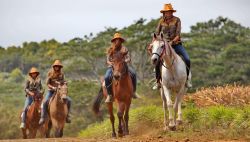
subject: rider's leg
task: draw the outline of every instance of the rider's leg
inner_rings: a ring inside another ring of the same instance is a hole
[[[161,74],[160,67],[161,69],[161,64],[162,63],[158,62],[155,67],[155,71],[156,83],[154,87],[153,88],[154,90],[160,88],[161,86],[160,87]]]
[[[54,91],[49,90],[47,95],[46,95],[45,99],[42,104],[41,119],[40,117],[39,123],[40,125],[44,123],[45,119],[46,116],[48,112],[47,113],[48,109],[48,104],[51,97],[53,96],[54,92]]]
[[[132,96],[134,99],[137,98],[136,93],[137,81],[136,72],[135,71],[132,67],[128,67],[130,75],[132,80],[133,88],[133,96]]]
[[[191,75],[189,78],[190,73],[189,73],[191,68],[191,64],[189,56],[186,51],[184,47],[183,48],[182,44],[178,44],[172,47],[174,48],[174,49],[177,54],[181,55],[184,59],[186,65],[187,79],[186,86],[190,88],[191,86],[192,88],[191,79]]]
[[[187,77],[189,74],[189,73],[191,65],[190,59],[188,54],[185,49],[182,45],[183,44],[176,44],[178,45],[174,45],[173,47],[176,53],[182,56],[184,59],[186,66]]]
[[[68,111],[66,119],[66,123],[71,123],[70,117],[70,113],[71,109],[72,100],[68,95],[67,98],[67,103]]]
[[[105,84],[107,91],[108,95],[105,101],[107,103],[114,101],[113,100],[112,87],[112,83],[111,85],[112,81],[111,83],[112,73],[112,69],[113,68],[109,67],[106,72],[105,77]]]
[[[21,114],[22,120],[20,127],[21,128],[25,128],[26,115],[27,115],[28,106],[30,106],[32,102],[33,102],[32,97],[27,95],[25,102],[25,103],[22,115]]]

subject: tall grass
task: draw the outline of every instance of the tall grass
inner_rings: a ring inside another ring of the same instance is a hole
[[[198,132],[202,132],[203,134],[212,133],[220,133],[220,136],[212,138],[216,139],[225,138],[245,138],[250,137],[250,107],[228,107],[220,106],[216,107],[216,106],[204,108],[199,108],[192,106],[188,106],[183,109],[183,114],[184,124],[178,128],[176,133],[171,133],[171,137],[172,136],[178,135],[178,137],[185,137],[187,134],[192,135]],[[132,134],[134,129],[140,127],[139,125],[144,125],[152,129],[156,129],[160,131],[158,132],[164,134],[169,135],[169,133],[164,133],[162,127],[163,129],[163,109],[159,106],[151,105],[137,108],[130,111],[130,119],[129,123]],[[86,129],[81,131],[79,134],[80,137],[104,137],[108,138],[111,134],[111,125],[109,119],[107,119],[102,122],[91,125]],[[135,130],[138,131],[138,129]]]

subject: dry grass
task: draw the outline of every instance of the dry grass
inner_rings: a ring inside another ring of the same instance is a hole
[[[231,106],[236,106],[249,105],[250,103],[250,86],[243,86],[235,84],[234,85],[230,85],[220,86],[208,88],[202,88],[195,93],[194,94],[185,96],[184,100],[187,101],[193,101],[196,105],[201,107],[208,106],[220,105]]]

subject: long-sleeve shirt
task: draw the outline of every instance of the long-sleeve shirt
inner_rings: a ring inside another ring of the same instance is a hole
[[[38,77],[34,80],[33,78],[29,77],[28,77],[27,81],[26,81],[24,90],[26,93],[27,94],[30,92],[34,92],[39,91],[39,92],[43,89],[41,81],[42,80]]]
[[[161,18],[158,25],[156,30],[156,34],[158,35],[162,32],[164,36],[164,38],[168,40],[169,41],[173,40],[176,36],[180,36],[181,32],[181,20],[177,17],[173,16],[173,17],[169,19]],[[180,39],[179,40],[180,42]]]
[[[57,81],[60,82],[64,81],[64,73],[63,72],[59,73],[59,74],[54,72],[52,68],[48,73],[46,82],[47,86],[49,84],[54,87],[56,87],[59,85],[55,82]],[[51,89],[49,86],[48,90],[52,90]]]
[[[119,51],[115,51],[112,55],[107,55],[107,61],[111,62],[112,63],[114,58],[117,56],[121,56],[119,55],[126,53],[125,57],[124,55],[125,62],[129,63],[131,60],[128,50],[126,47],[122,46],[120,50]],[[108,64],[109,67],[113,65]]]

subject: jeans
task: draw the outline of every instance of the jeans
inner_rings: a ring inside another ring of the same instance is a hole
[[[30,106],[32,104],[33,100],[31,96],[27,95],[25,102],[24,109],[23,108],[22,122],[25,123],[26,119],[27,109],[28,111],[28,106]]]
[[[187,53],[185,49],[182,45],[183,44],[176,44],[178,45],[174,45],[173,47],[175,51],[178,55],[182,56],[186,65],[186,67],[187,77],[189,74],[190,67],[191,65],[189,55]]]

